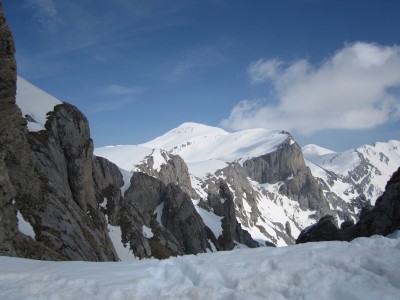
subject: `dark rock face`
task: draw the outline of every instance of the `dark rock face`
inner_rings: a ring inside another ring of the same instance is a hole
[[[26,120],[22,118],[20,110],[15,103],[16,87],[16,66],[14,58],[14,46],[11,34],[6,24],[2,11],[0,14],[0,159],[0,254],[40,259],[116,260],[116,256],[113,246],[108,237],[104,215],[99,209],[98,203],[103,197],[96,189],[93,174],[93,166],[96,162],[93,155],[93,148],[86,118],[75,108],[66,104],[56,108],[46,124],[46,131],[31,133],[26,130]],[[17,211],[33,227],[35,238],[29,237],[18,231]]]
[[[209,231],[196,211],[190,197],[176,185],[171,183],[167,185],[155,178],[143,173],[138,172],[133,175],[131,181],[131,185],[125,194],[125,203],[121,213],[122,219],[121,227],[123,232],[123,239],[129,242],[135,254],[141,257],[147,257],[154,256],[160,258],[164,258],[172,255],[189,254],[195,254],[204,252],[209,248],[208,239],[216,239],[210,231]],[[156,234],[151,239],[147,240],[142,238],[142,224],[148,227]]]
[[[20,117],[21,113],[15,103],[16,87],[16,63],[14,57],[15,48],[11,33],[7,25],[2,11],[2,7],[0,2],[0,112],[1,116],[0,121],[0,221],[0,254],[7,255],[16,255],[12,245],[12,239],[18,233],[16,215],[16,209],[12,206],[12,201],[16,194],[15,188],[12,183],[8,169],[9,161],[15,159],[13,152],[13,145],[24,144],[23,125],[22,121]],[[19,136],[20,142],[14,141],[13,136]]]
[[[360,216],[360,220],[354,226],[348,227],[343,230],[343,238],[346,240],[352,239],[359,236],[384,235],[390,234],[396,230],[400,229],[400,167],[392,176],[386,185],[385,192],[376,201],[375,206],[371,209],[366,208]]]
[[[336,221],[334,217],[330,215],[326,215],[320,219],[317,223],[308,227],[301,232],[296,242],[297,243],[313,242],[322,241],[329,241],[338,240],[339,236],[338,231],[338,227]]]
[[[100,261],[117,259],[113,246],[108,236],[107,225],[104,215],[99,207],[99,203],[103,202],[104,195],[98,191],[94,177],[97,161],[93,155],[93,147],[86,118],[74,107],[67,104],[63,104],[56,107],[48,119],[45,131],[34,133],[27,133],[29,144],[31,149],[30,154],[31,161],[35,174],[26,174],[19,190],[20,195],[15,198],[17,206],[26,220],[32,225],[35,231],[37,241],[56,251],[66,259]],[[37,178],[34,188],[30,187],[32,178]],[[102,186],[106,184],[107,178],[103,178]],[[96,182],[100,184],[100,177]]]
[[[17,210],[18,212],[18,200],[25,196],[21,189],[29,190],[37,188],[35,180],[35,171],[33,165],[30,160],[30,149],[27,137],[26,122],[21,116],[21,112],[15,103],[16,87],[16,63],[14,57],[15,48],[11,33],[7,25],[2,11],[2,7],[0,2],[0,255],[4,255],[28,257],[42,259],[59,259],[63,257],[55,251],[23,234],[18,231]],[[22,215],[26,217],[23,211],[21,211]]]
[[[378,198],[374,207],[364,208],[361,212],[359,220],[355,225],[350,222],[344,222],[339,230],[337,225],[334,221],[333,217],[327,216],[323,218],[311,228],[302,231],[295,243],[301,243],[313,241],[321,241],[336,240],[349,241],[359,237],[368,237],[374,235],[386,235],[400,229],[400,167],[392,176],[388,182],[385,191],[382,196]]]
[[[203,221],[196,211],[189,196],[181,190],[177,185],[169,184],[166,191],[164,203],[164,207],[161,219],[164,227],[175,236],[178,241],[183,247],[185,253],[191,253],[195,254],[201,252],[205,252],[208,245],[207,239],[208,235]]]

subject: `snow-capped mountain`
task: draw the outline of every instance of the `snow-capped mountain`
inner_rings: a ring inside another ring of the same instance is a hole
[[[289,187],[296,179],[299,186],[305,186],[304,177],[310,177],[301,155],[300,149],[289,133],[283,131],[259,129],[247,130],[230,133],[219,128],[193,123],[185,123],[153,140],[140,145],[105,147],[95,149],[95,154],[106,158],[118,165],[121,169],[132,172],[141,171],[159,179],[169,177],[163,170],[171,156],[179,155],[187,165],[190,179],[184,190],[189,193],[198,211],[207,211],[207,218],[202,215],[204,223],[210,228],[219,228],[218,232],[223,232],[221,219],[226,216],[217,205],[211,201],[213,195],[220,199],[219,204],[224,203],[221,185],[227,185],[228,193],[234,204],[235,217],[243,229],[249,232],[252,238],[263,244],[266,242],[281,245],[291,244],[303,228],[315,221],[315,216],[330,209],[319,190],[315,182],[310,184],[316,195],[312,209],[301,198],[301,192],[297,190],[295,198],[291,195],[292,191]],[[162,180],[166,183],[176,182],[185,182],[178,173],[177,180]],[[281,162],[283,156],[288,160],[285,164]],[[268,164],[268,170],[263,170]]]
[[[96,148],[97,155],[106,157],[122,168],[129,170],[135,165],[144,157],[151,154],[154,149],[162,149],[171,154],[178,155],[184,159],[189,168],[191,174],[202,177],[207,173],[213,173],[217,170],[227,166],[228,162],[237,162],[241,164],[248,159],[252,157],[257,157],[269,153],[285,141],[290,139],[289,143],[293,143],[289,134],[287,133],[275,130],[255,129],[242,131],[233,133],[229,133],[219,128],[189,122],[183,124],[161,136],[141,145],[116,146],[112,147]],[[151,155],[153,156],[158,169],[160,163],[162,164],[165,159],[157,155],[158,151]]]
[[[390,177],[400,164],[400,141],[392,140],[386,143],[380,142],[371,145],[364,145],[356,149],[351,149],[344,152],[336,152],[313,145],[308,145],[303,147],[303,153],[306,159],[307,166],[311,169],[313,175],[323,181],[327,186],[326,190],[334,193],[338,196],[349,201],[353,199],[360,199],[364,198],[374,204],[376,199],[381,195],[385,188],[386,184]]]
[[[210,193],[220,195],[219,187],[222,181],[226,184],[233,199],[235,210],[235,217],[243,229],[249,232],[252,238],[260,243],[271,242],[277,245],[291,245],[302,229],[315,222],[317,218],[327,213],[335,215],[340,222],[350,219],[355,220],[361,208],[366,205],[366,198],[371,201],[381,194],[388,179],[395,169],[395,165],[400,165],[399,154],[395,140],[389,143],[393,147],[388,147],[378,144],[382,151],[366,146],[342,154],[314,145],[308,145],[302,149],[305,161],[295,142],[288,132],[274,130],[254,129],[230,133],[218,128],[195,123],[185,123],[142,145],[114,146],[95,149],[95,154],[107,158],[115,163],[122,169],[132,172],[137,171],[144,172],[157,178],[164,177],[162,170],[172,155],[179,155],[187,165],[191,183],[186,182],[185,190],[190,194],[197,210],[204,209],[208,212],[208,218],[203,216],[203,222],[212,229],[218,227],[222,233],[220,222],[223,216],[211,201]],[[372,180],[374,184],[365,186],[368,180]],[[393,167],[389,167],[389,161],[393,162]],[[302,195],[307,189],[312,191]],[[310,168],[312,175],[305,166]],[[364,167],[359,167],[363,161]],[[174,182],[181,183],[182,179]],[[361,176],[360,170],[364,170]]]

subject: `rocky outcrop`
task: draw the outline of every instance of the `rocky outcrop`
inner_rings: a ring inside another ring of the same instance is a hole
[[[104,214],[99,209],[99,203],[104,197],[96,188],[93,166],[96,162],[93,153],[93,147],[86,118],[75,107],[65,104],[56,107],[49,117],[44,131],[27,132],[26,122],[15,102],[16,88],[16,65],[13,55],[15,50],[10,31],[6,25],[4,15],[0,12],[0,141],[0,254],[41,259],[116,260],[117,256],[108,235]],[[31,226],[33,232],[27,235],[21,232],[20,225],[25,222]]]
[[[243,163],[243,167],[247,175],[252,179],[260,183],[268,183],[273,184],[281,181],[285,183],[280,188],[281,193],[298,202],[303,210],[311,209],[316,211],[316,219],[330,212],[329,203],[324,195],[320,185],[316,179],[312,175],[310,170],[305,164],[301,148],[289,138],[274,151],[262,156],[249,159]]]
[[[306,228],[302,231],[296,241],[296,243],[314,242],[323,241],[331,241],[338,240],[339,238],[338,226],[336,221],[334,217],[330,215],[326,215],[320,219],[317,223]]]
[[[125,194],[125,203],[122,214],[122,220],[121,227],[123,234],[123,239],[130,243],[131,247],[139,257],[147,257],[154,256],[160,258],[164,258],[173,255],[202,253],[211,248],[207,239],[215,239],[215,238],[196,211],[189,195],[180,189],[180,187],[171,183],[167,185],[155,178],[143,173],[137,172],[132,177],[130,187]],[[142,237],[143,225],[149,228],[156,233],[152,238],[144,240]]]
[[[341,225],[341,228],[339,229],[333,217],[327,216],[323,218],[311,228],[303,230],[295,243],[301,243],[313,241],[340,240],[345,241],[349,241],[359,237],[368,237],[374,235],[386,235],[400,229],[400,167],[392,176],[388,182],[384,194],[377,199],[374,207],[365,207],[361,212],[358,223],[354,224],[348,221]]]
[[[35,188],[27,190],[24,188],[32,178],[26,176],[26,181],[19,190],[21,195],[15,198],[17,205],[23,216],[34,228],[36,235],[35,239],[53,249],[67,259],[100,261],[117,259],[116,253],[108,236],[107,225],[104,215],[99,206],[105,196],[97,187],[94,175],[97,161],[93,154],[93,147],[86,118],[74,107],[68,104],[58,105],[51,113],[46,123],[46,131],[32,132],[27,135],[31,150],[30,154],[38,182]],[[96,179],[98,184],[100,179]]]
[[[274,183],[285,180],[292,176],[305,167],[301,149],[296,143],[293,143],[291,138],[289,137],[286,141],[273,151],[262,156],[249,159],[243,163],[243,168],[245,169],[247,176],[260,183]]]
[[[309,169],[304,166],[304,168],[299,169],[292,177],[288,178],[280,188],[280,192],[292,199],[296,201],[300,204],[301,209],[305,210],[309,209],[310,210],[315,211],[315,220],[326,214],[331,212],[329,204],[318,182],[312,175]]]
[[[17,215],[18,209],[18,200],[21,196],[21,188],[28,190],[31,189],[36,190],[36,181],[34,168],[30,160],[30,148],[27,138],[26,121],[22,118],[20,110],[15,103],[16,87],[16,63],[14,57],[15,48],[11,33],[5,21],[6,21],[2,11],[2,7],[0,2],[0,255],[19,256],[37,258],[58,259],[61,257],[56,252],[39,243],[27,236],[19,232]]]
[[[218,179],[215,181],[210,180],[206,183],[209,185],[207,199],[202,200],[199,204],[202,208],[212,212],[218,216],[222,217],[221,221],[222,233],[214,243],[219,250],[232,250],[236,244],[240,243],[252,248],[261,246],[260,244],[252,239],[249,233],[243,229],[241,225],[238,221],[239,215],[237,207],[237,198],[240,202],[241,197],[234,197],[228,185],[229,184],[222,179]]]
[[[162,181],[166,185],[171,183],[177,185],[193,199],[197,199],[198,197],[192,186],[188,169],[186,164],[184,160],[178,155],[171,154],[163,150],[159,149],[153,149],[152,153],[144,158],[144,160],[139,164],[135,166],[136,170],[145,173],[158,179]],[[157,170],[154,166],[155,164],[155,156],[157,156],[163,160],[163,162]]]

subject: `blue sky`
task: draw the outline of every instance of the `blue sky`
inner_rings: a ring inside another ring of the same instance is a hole
[[[313,143],[338,151],[374,142],[400,138],[400,2],[396,0],[370,1],[290,0],[274,1],[198,0],[22,0],[18,1],[3,1],[4,10],[15,39],[17,54],[18,74],[59,99],[77,106],[88,117],[95,146],[143,143],[187,121],[197,122],[232,130],[261,127],[289,130],[301,145]]]

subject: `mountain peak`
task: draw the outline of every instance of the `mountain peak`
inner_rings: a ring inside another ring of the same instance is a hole
[[[220,128],[206,125],[198,123],[192,122],[185,122],[168,132],[172,132],[180,134],[200,135],[203,134],[227,134],[227,132]]]
[[[170,150],[178,145],[184,144],[194,139],[203,138],[211,139],[215,138],[219,136],[228,135],[229,133],[219,128],[201,124],[192,122],[186,122],[184,123],[149,142],[142,144],[143,146],[153,148],[157,148]]]

